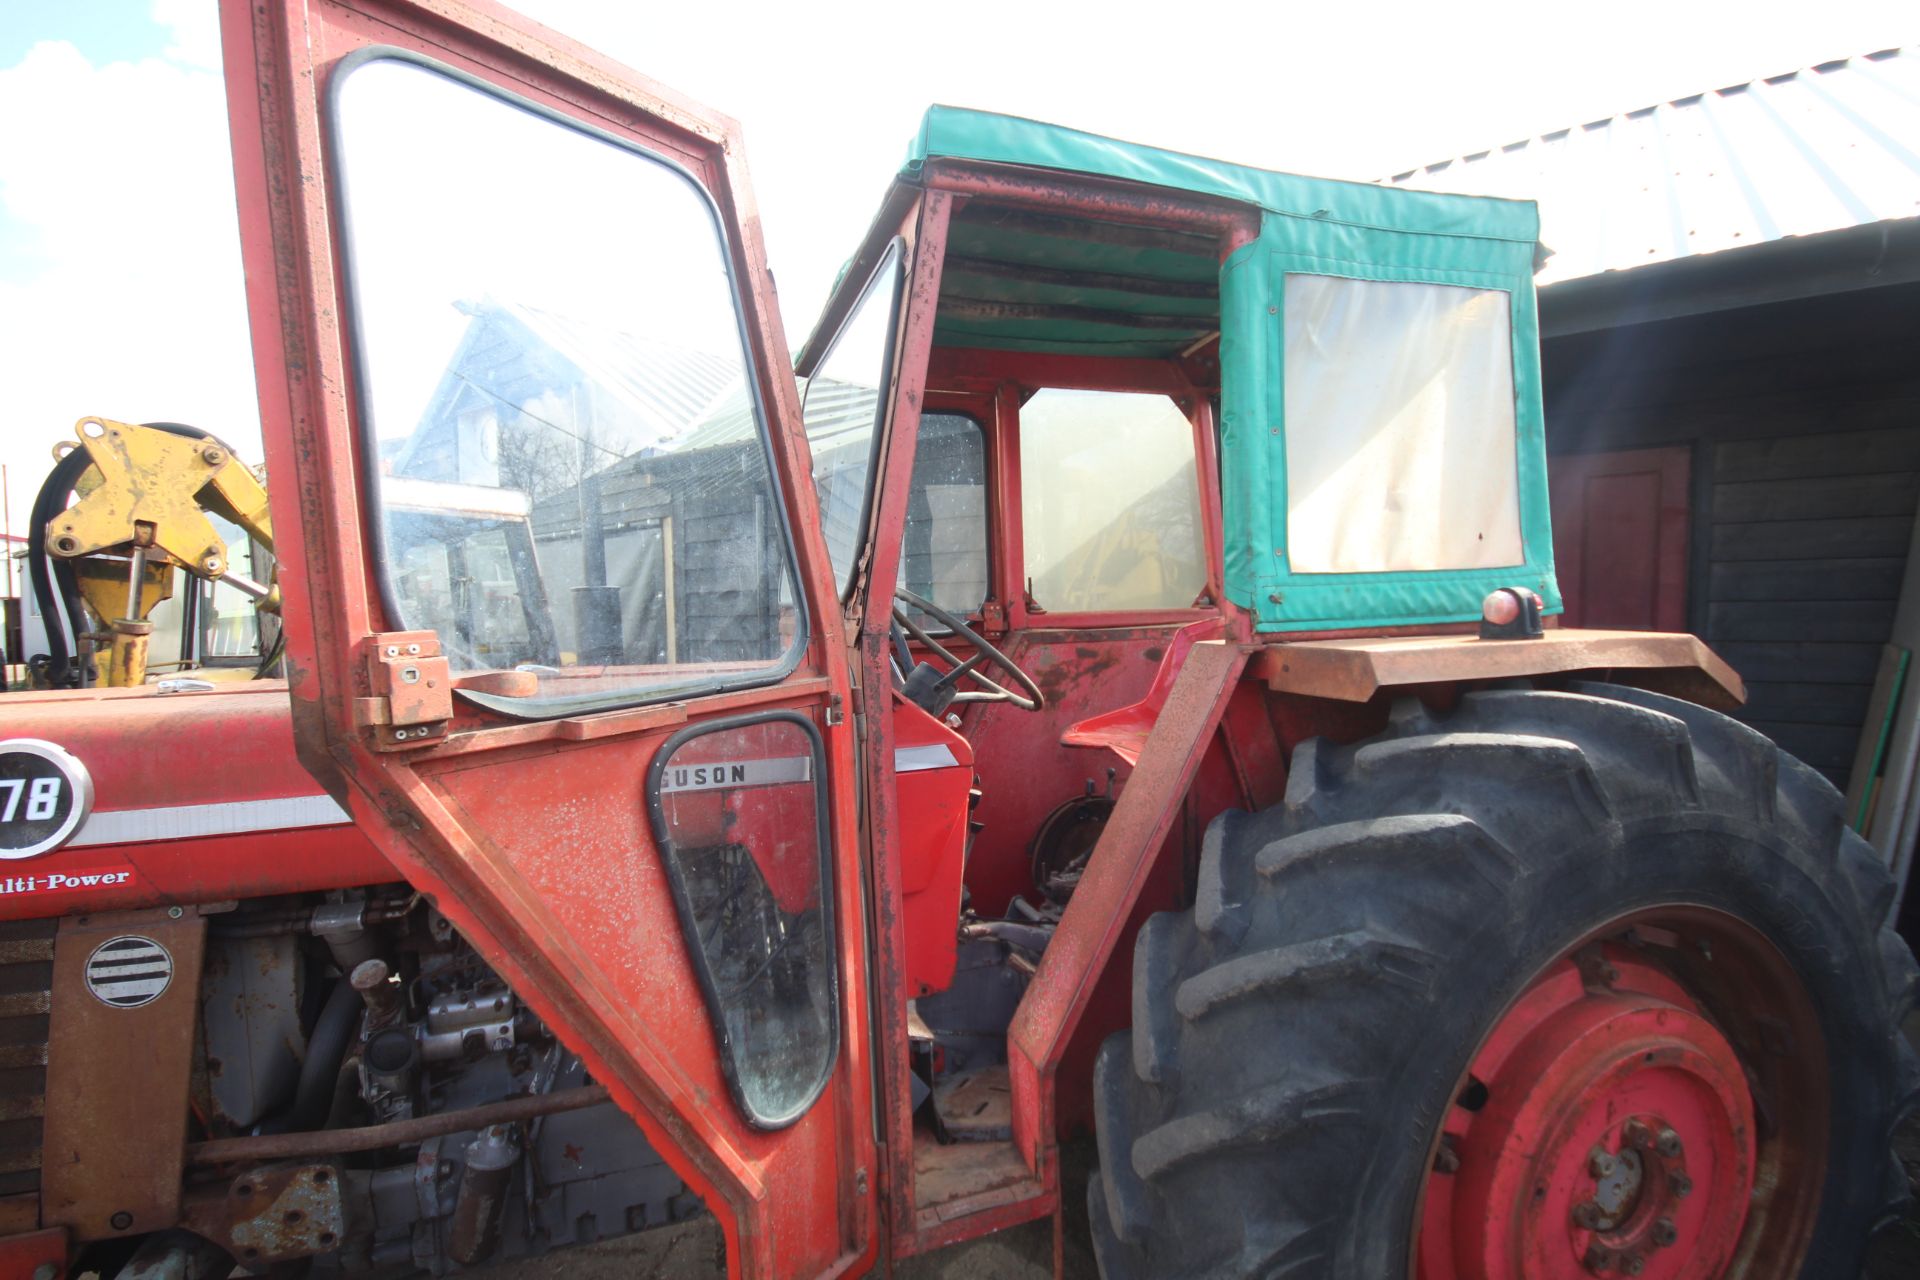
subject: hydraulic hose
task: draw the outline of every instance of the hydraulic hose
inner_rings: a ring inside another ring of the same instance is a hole
[[[257,1132],[267,1134],[309,1131],[324,1123],[334,1095],[335,1082],[365,1003],[345,976],[335,983],[309,1037],[307,1051],[299,1076],[292,1105],[286,1112],[261,1122]]]
[[[29,576],[39,612],[46,625],[48,652],[45,657],[44,678],[51,687],[65,687],[76,668],[64,628],[70,627],[76,639],[85,629],[74,572],[69,561],[52,561],[46,552],[45,527],[65,508],[67,498],[92,460],[86,450],[78,447],[56,462],[38,492],[29,512]]]

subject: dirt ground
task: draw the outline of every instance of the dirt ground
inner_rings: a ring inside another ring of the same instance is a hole
[[[721,1232],[711,1219],[703,1218],[671,1227],[537,1259],[462,1273],[486,1280],[717,1280],[726,1276]],[[1043,1220],[907,1261],[893,1271],[894,1280],[1049,1280],[1052,1274],[1052,1222]],[[1085,1186],[1095,1156],[1091,1140],[1068,1145],[1062,1156],[1068,1196],[1064,1266],[1064,1280],[1097,1280],[1085,1216]]]

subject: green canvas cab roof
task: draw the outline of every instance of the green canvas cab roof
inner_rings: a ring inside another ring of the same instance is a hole
[[[924,189],[960,191],[946,228],[933,321],[933,348],[1176,361],[1201,390],[1217,390],[1225,591],[1267,633],[1471,622],[1491,588],[1527,586],[1552,614],[1562,606],[1552,564],[1534,284],[1539,223],[1534,203],[1290,175],[1121,141],[1012,116],[935,105],[927,113],[873,223],[796,362],[808,377]],[[1425,404],[1419,445],[1395,446],[1391,483],[1336,486],[1327,477],[1387,472],[1361,456],[1369,440],[1395,440],[1396,404]],[[1386,389],[1401,349],[1420,352],[1421,382]],[[1463,309],[1473,310],[1471,352],[1446,354],[1444,336],[1461,331]],[[1147,210],[1178,205],[1187,211],[1165,218]]]
[[[900,179],[915,183],[928,161],[944,158],[1058,170],[1145,184],[1241,202],[1273,213],[1401,232],[1474,236],[1534,243],[1539,233],[1538,210],[1532,201],[1423,192],[1368,183],[1297,176],[1118,140],[1083,131],[1012,116],[935,104],[928,109],[912,141]]]
[[[992,201],[972,201],[951,224],[936,336],[938,345],[1066,354],[1162,358],[1187,350],[1219,329],[1219,246],[1205,235],[1166,231],[1095,235],[1085,220],[995,207]],[[823,344],[884,249],[912,195],[926,183],[928,167],[944,161],[1011,167],[1115,181],[1244,205],[1269,222],[1311,224],[1314,236],[1353,239],[1378,234],[1466,241],[1464,257],[1482,259],[1474,244],[1531,267],[1539,218],[1532,202],[1412,191],[1369,183],[1296,176],[1108,138],[1076,129],[1001,114],[937,105],[928,109],[910,143],[908,154],[856,255],[847,264],[817,328],[797,353],[796,365],[804,376],[824,354]]]

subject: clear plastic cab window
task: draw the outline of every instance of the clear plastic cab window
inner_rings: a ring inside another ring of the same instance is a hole
[[[456,670],[524,668],[540,676],[537,697],[477,699],[512,714],[551,716],[777,678],[797,662],[806,627],[720,223],[710,198],[685,171],[657,156],[423,63],[383,52],[337,73],[333,117],[337,181],[347,240],[349,297],[382,588],[392,627],[435,629]]]
[[[1481,569],[1523,564],[1520,518],[1509,293],[1498,290],[1288,273],[1284,285],[1284,398],[1288,563],[1294,574]]]

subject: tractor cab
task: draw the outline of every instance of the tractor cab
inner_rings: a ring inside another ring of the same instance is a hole
[[[904,1048],[922,1104],[893,1134],[913,1144],[921,1212],[937,1204],[960,1140],[1011,1140],[1016,1130],[1084,1118],[1087,1093],[1064,1089],[1051,1119],[1025,1115],[997,1030],[1012,1027],[1014,1073],[1080,1053],[1128,1019],[1123,981],[1065,993],[1086,1012],[1048,1027],[1029,983],[1052,946],[1077,947],[1194,897],[1198,859],[1194,814],[1274,799],[1271,765],[1293,744],[1249,691],[1239,696],[1242,732],[1204,746],[1191,799],[1160,833],[1124,832],[1147,849],[1128,920],[1072,904],[1121,797],[1172,766],[1148,745],[1195,650],[1372,628],[1477,627],[1488,594],[1514,588],[1536,612],[1558,613],[1549,537],[1532,284],[1536,216],[1529,204],[1422,196],[1255,171],[1001,116],[936,106],[796,361],[814,485],[867,710],[873,830],[889,833],[875,869],[899,896],[897,946],[880,950],[906,1004]],[[1337,712],[1352,735],[1378,725],[1385,713],[1364,695]]]

